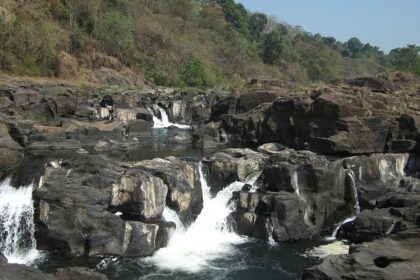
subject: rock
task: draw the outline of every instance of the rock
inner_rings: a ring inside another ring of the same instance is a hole
[[[0,254],[0,265],[3,264],[7,263],[8,262],[6,257],[1,253]]]
[[[327,84],[320,88],[313,88],[311,92],[299,91],[293,94],[275,87],[271,87],[277,99],[256,106],[247,106],[242,110],[237,109],[236,97],[231,96],[215,104],[212,109],[211,121],[220,125],[214,129],[226,131],[228,141],[249,145],[261,144],[275,142],[291,147],[306,149],[324,154],[345,155],[352,155],[391,152],[418,152],[419,146],[420,100],[415,93],[420,81],[414,78],[396,80],[392,75],[384,76],[374,78],[365,78],[343,82]],[[384,86],[391,83],[393,86]]]
[[[368,243],[364,243],[351,247],[348,255],[329,256],[323,259],[322,263],[305,271],[302,277],[303,280],[316,279],[399,279],[420,279],[420,258],[417,253],[420,250],[418,241],[420,237],[418,229],[405,233],[396,234],[386,238],[382,238]]]
[[[5,124],[0,122],[0,178],[4,176],[8,172],[17,167],[22,163],[24,156],[22,151],[22,147],[12,138],[9,132],[8,126]]]
[[[117,183],[113,184],[110,205],[110,207],[116,211],[120,211],[132,215],[138,215],[144,221],[152,221],[160,218],[166,204],[166,197],[168,190],[168,188],[161,179],[147,174],[143,170],[130,169],[125,172]]]
[[[207,179],[210,187],[214,193],[222,189],[234,181],[240,181],[245,182],[246,177],[252,173],[252,172],[262,170],[268,158],[268,156],[254,151],[250,149],[226,149],[221,152],[218,152],[210,156],[203,159],[203,163],[208,169],[208,175]]]
[[[280,150],[284,150],[286,147],[278,143],[266,143],[266,144],[259,146],[258,149],[259,152],[269,154],[269,155],[278,154],[282,151]]]
[[[356,218],[354,222],[343,225],[339,237],[346,239],[353,243],[358,243],[371,241],[378,238],[400,231],[402,226],[402,217],[396,217],[391,215],[391,209],[375,209],[373,210],[365,210],[360,213]]]
[[[178,132],[173,136],[169,138],[166,142],[166,143],[171,144],[189,144],[192,142],[192,138],[190,133],[186,132]]]
[[[88,280],[108,280],[108,277],[104,274],[93,271],[90,269],[82,267],[65,267],[67,268],[57,269],[56,274],[57,278],[60,280],[81,280],[79,279]]]
[[[148,256],[163,245],[165,225],[159,221],[148,223],[139,219],[140,214],[144,218],[151,218],[158,215],[164,204],[154,205],[153,202],[164,203],[165,199],[161,194],[152,193],[161,188],[166,195],[166,187],[162,185],[162,181],[139,170],[139,177],[148,183],[144,185],[129,185],[136,188],[133,193],[133,205],[122,204],[129,213],[119,216],[113,214],[112,207],[110,199],[115,195],[115,188],[130,175],[137,172],[131,171],[125,166],[118,162],[105,160],[97,156],[81,155],[68,160],[64,160],[58,168],[46,167],[42,180],[43,184],[34,192],[35,208],[35,221],[37,228],[36,237],[38,245],[41,249],[57,250],[63,253],[78,255],[116,255],[128,257],[143,256]],[[160,195],[159,200],[145,201],[139,201],[140,198],[146,198],[144,191],[151,190],[150,195]],[[157,182],[157,187],[150,185],[151,182]],[[134,209],[137,215],[130,215]]]
[[[378,207],[383,208],[393,208],[386,210],[364,211],[356,220],[354,224],[346,224],[342,229],[347,232],[344,236],[354,242],[370,240],[396,232],[405,230],[403,220],[414,222],[414,214],[420,210],[420,204],[416,194],[407,195],[400,187],[400,182],[405,176],[404,170],[407,163],[408,155],[402,154],[392,154],[352,157],[333,160],[308,151],[297,151],[289,149],[284,149],[274,152],[265,162],[262,167],[262,173],[256,184],[259,188],[258,192],[253,193],[246,189],[239,192],[235,197],[237,209],[231,218],[235,221],[237,231],[241,234],[266,240],[271,236],[277,241],[305,239],[315,237],[325,232],[332,232],[332,226],[356,214],[360,206],[368,208]],[[232,165],[223,164],[220,174],[234,174],[235,168],[231,161],[226,161]]]
[[[194,221],[196,216],[200,213],[203,206],[203,197],[199,175],[198,166],[199,165],[189,162],[182,161],[173,157],[169,157],[165,159],[159,159],[147,160],[135,163],[134,166],[141,168],[143,168],[155,176],[161,178],[164,183],[168,186],[168,194],[166,200],[167,205],[178,212],[181,220],[186,227]]]
[[[0,269],[1,273],[0,276],[0,280],[25,280],[29,279],[38,280],[59,280],[55,276],[47,274],[42,272],[38,269],[18,264],[8,264],[3,255],[0,255]]]

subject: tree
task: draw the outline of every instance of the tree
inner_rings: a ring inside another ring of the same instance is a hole
[[[190,56],[190,57],[187,62],[184,66],[180,74],[181,78],[185,85],[193,87],[198,87],[202,88],[207,86],[208,84],[208,79],[206,73],[204,64],[201,60],[201,59],[195,56]]]
[[[261,56],[264,63],[271,65],[272,65],[276,64],[279,60],[282,54],[283,49],[284,41],[280,33],[276,31],[272,31],[264,36],[264,40],[262,46]]]
[[[235,29],[242,34],[249,37],[248,14],[248,12],[242,4],[237,4],[232,0],[214,0],[214,2],[221,6],[224,12],[226,21],[228,21],[233,27]]]
[[[261,38],[266,25],[268,21],[267,16],[261,13],[255,13],[250,16],[249,21],[249,27],[251,38],[256,41],[259,41]]]
[[[101,43],[103,48],[111,54],[119,58],[128,64],[133,61],[130,61],[131,57],[131,53],[134,51],[135,45],[132,20],[126,15],[117,11],[110,11],[104,15],[99,27],[99,31],[98,38]]]
[[[350,38],[344,45],[348,51],[350,55],[350,56],[355,57],[361,52],[364,46],[358,38],[354,37],[352,38]]]
[[[416,74],[420,74],[420,47],[415,45],[408,45],[407,47],[403,48],[392,49],[389,56],[392,64],[396,69],[404,71],[411,72]]]

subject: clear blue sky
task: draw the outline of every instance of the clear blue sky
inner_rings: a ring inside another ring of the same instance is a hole
[[[346,41],[352,37],[358,37],[362,42],[371,44],[379,47],[386,52],[397,47],[403,47],[409,44],[413,44],[420,45],[420,0],[235,0],[241,3],[249,10],[255,12],[262,12],[268,15],[276,16],[280,21],[284,21],[292,25],[301,25],[305,30],[314,34],[319,33],[324,36],[332,36],[341,41]]]

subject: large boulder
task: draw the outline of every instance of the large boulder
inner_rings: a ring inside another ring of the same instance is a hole
[[[24,156],[21,146],[11,137],[8,126],[4,123],[0,122],[0,178],[4,176],[8,172],[17,167],[22,163]]]
[[[81,155],[77,157],[47,166],[34,195],[35,201],[35,221],[38,229],[36,236],[40,248],[50,250],[58,250],[63,253],[78,255],[117,255],[130,257],[150,255],[164,244],[167,225],[158,219],[165,206],[166,188],[160,179],[137,170],[130,171],[129,167],[94,156]],[[120,206],[121,213],[115,214],[116,201],[123,202]],[[127,191],[128,196],[122,195],[119,201],[119,191]],[[126,180],[133,180],[129,185],[121,184]],[[154,222],[148,222],[149,218],[156,218]],[[149,200],[155,195],[158,200]]]
[[[412,280],[420,278],[420,257],[418,254],[420,247],[419,240],[420,236],[419,227],[408,232],[400,233],[384,238],[379,239],[372,242],[364,243],[351,247],[348,255],[342,255],[328,256],[324,258],[321,264],[306,270],[302,277],[303,280],[353,279],[371,279],[384,280],[391,279]]]
[[[181,220],[186,226],[190,224],[194,221],[196,216],[200,213],[203,205],[203,197],[200,180],[199,169],[198,164],[190,162],[182,161],[173,157],[167,157],[169,158],[161,159],[146,160],[134,164],[134,166],[145,169],[148,172],[161,179],[168,188],[168,194],[166,198],[166,202],[169,207],[177,211]]]
[[[124,172],[119,181],[112,186],[112,195],[110,203],[110,207],[116,211],[120,211],[131,215],[140,216],[143,221],[152,221],[158,219],[162,214],[166,204],[166,197],[168,190],[168,188],[161,179],[153,176],[151,176],[144,171],[137,169],[131,169]]]
[[[82,267],[65,267],[67,268],[57,269],[56,274],[59,280],[81,280],[79,279],[88,280],[108,280],[107,276],[101,273],[96,272],[90,269]]]
[[[222,189],[234,181],[240,181],[245,182],[245,179],[253,172],[262,170],[268,159],[268,156],[254,151],[250,149],[238,149],[232,148],[230,149],[226,149],[220,152],[215,153],[203,159],[203,163],[206,167],[208,173],[207,180],[213,192],[216,192]]]
[[[353,224],[347,224],[347,237],[355,241],[369,240],[402,230],[402,216],[413,221],[418,210],[416,195],[410,194],[411,199],[401,200],[402,195],[406,197],[410,193],[401,188],[401,181],[406,180],[404,169],[407,163],[408,155],[402,154],[392,154],[352,157],[333,160],[309,151],[296,151],[289,149],[278,149],[277,145],[265,146],[258,149],[270,155],[262,169],[262,173],[255,186],[259,188],[256,193],[247,188],[235,195],[237,209],[232,216],[239,233],[265,240],[271,237],[278,241],[303,239],[313,237],[333,231],[333,225],[359,213],[360,209],[377,207],[386,208],[403,208],[384,216],[386,210],[380,210],[374,212],[364,211]],[[221,174],[233,174],[225,171]],[[355,228],[349,228],[355,224]]]
[[[219,130],[223,129],[230,141],[245,144],[263,144],[269,142],[278,142],[287,146],[307,149],[325,154],[346,155],[372,153],[397,152],[419,152],[420,99],[416,93],[419,83],[419,79],[411,76],[403,78],[390,75],[376,78],[357,79],[327,84],[309,91],[298,90],[295,94],[273,87],[272,91],[277,91],[277,99],[257,106],[245,106],[243,111],[238,109],[235,97],[229,97],[220,101],[213,106],[210,120],[219,124]],[[261,100],[269,100],[262,97]]]

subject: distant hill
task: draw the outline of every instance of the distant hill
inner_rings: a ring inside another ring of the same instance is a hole
[[[301,29],[277,22],[263,14],[249,12],[242,5],[230,0],[45,0],[20,1],[3,0],[0,4],[0,69],[4,72],[15,75],[48,76],[101,83],[134,84],[142,83],[146,80],[158,85],[175,86],[209,87],[215,85],[239,86],[250,77],[280,78],[302,83],[313,81],[371,75],[394,69],[404,70],[420,74],[419,48],[414,46],[393,50],[390,55],[384,55],[377,47],[362,43],[355,37],[346,42],[337,42],[334,38],[311,34]]]

